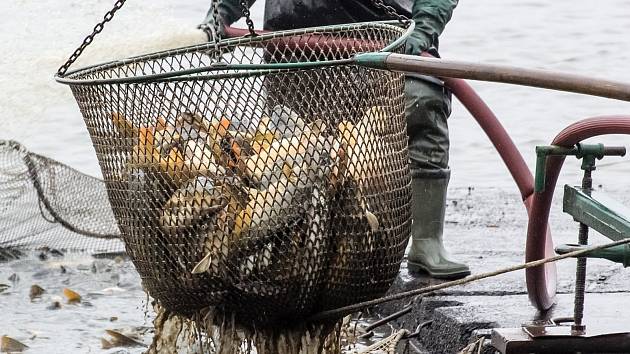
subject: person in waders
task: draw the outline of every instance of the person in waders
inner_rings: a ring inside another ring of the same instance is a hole
[[[411,246],[408,256],[408,269],[415,273],[424,272],[434,278],[447,279],[457,279],[471,274],[468,266],[452,259],[443,246],[443,233],[447,187],[450,175],[449,162],[449,140],[447,120],[451,112],[451,94],[438,78],[409,73],[405,79],[405,108],[412,179],[412,220]],[[375,4],[375,0],[265,0],[264,29],[274,31],[357,22],[389,20],[393,19]],[[396,12],[415,21],[415,29],[407,41],[405,49],[407,54],[418,55],[424,51],[438,57],[438,39],[459,0],[382,0],[385,4],[394,8]],[[219,27],[228,26],[240,19],[243,13],[239,0],[220,0],[218,5]],[[209,40],[213,40],[215,21],[211,6],[206,18],[199,27],[207,33]],[[253,4],[254,0],[248,0],[249,7]]]

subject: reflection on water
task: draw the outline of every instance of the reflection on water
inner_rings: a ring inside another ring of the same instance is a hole
[[[10,314],[1,318],[0,335],[7,335],[29,346],[30,353],[142,353],[147,349],[137,344],[150,344],[154,333],[152,328],[153,312],[147,304],[147,298],[140,285],[140,279],[131,262],[119,257],[112,259],[97,259],[84,254],[70,254],[62,255],[57,252],[38,251],[26,254],[18,259],[0,263],[0,313]],[[392,329],[387,323],[373,330],[373,334],[367,338],[358,338],[366,333],[363,329],[378,318],[364,315],[346,325],[343,336],[351,342],[344,341],[344,348],[350,352],[360,350],[389,336]],[[101,338],[113,342],[109,329],[135,337],[134,346],[104,350]],[[65,287],[80,294],[81,300],[77,303],[70,303],[64,294]],[[32,297],[31,288],[35,284],[44,290],[39,296]]]

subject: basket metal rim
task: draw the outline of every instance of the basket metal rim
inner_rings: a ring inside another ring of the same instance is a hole
[[[99,85],[112,84],[134,84],[146,82],[163,82],[216,79],[260,75],[265,73],[294,71],[342,65],[358,64],[353,58],[336,60],[326,60],[310,62],[290,63],[238,64],[221,64],[156,74],[134,76],[105,79],[78,79],[70,77],[77,74],[110,69],[115,67],[149,60],[153,60],[194,51],[214,49],[217,43],[213,42],[199,44],[121,59],[70,70],[61,77],[57,73],[54,77],[58,83],[75,86]],[[250,37],[242,37],[223,40],[218,43],[222,45],[238,45],[244,43],[250,43],[254,40],[260,42],[279,37],[284,37],[298,34],[302,35],[316,33],[320,31],[340,31],[350,29],[359,29],[379,27],[384,28],[400,28],[395,21],[377,21],[315,27],[275,32],[261,35],[254,38]],[[402,46],[413,31],[415,26],[414,22],[410,20],[408,26],[402,35],[377,52],[382,53],[390,52]],[[200,76],[188,76],[194,74],[198,74],[204,72],[222,72],[218,73]]]

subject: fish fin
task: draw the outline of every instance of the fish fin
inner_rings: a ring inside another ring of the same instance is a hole
[[[63,293],[67,299],[68,303],[77,303],[81,301],[81,296],[76,292],[68,288],[64,288],[63,291]]]
[[[114,346],[111,342],[104,338],[101,338],[101,347],[106,350],[114,348]]]
[[[138,135],[138,129],[134,127],[132,123],[121,113],[117,112],[112,112],[112,121],[117,130],[123,135],[134,136]]]
[[[107,329],[104,331],[112,337],[111,343],[116,346],[130,347],[133,346],[141,346],[146,347],[146,345],[138,340],[114,330]]]
[[[366,209],[365,211],[365,215],[372,232],[374,232],[378,231],[379,227],[379,223],[378,219],[375,214],[374,214],[370,211]]]
[[[231,124],[231,122],[228,118],[224,117],[222,117],[219,122],[219,124],[217,128],[217,132],[221,138],[228,134],[228,130]]]
[[[205,273],[210,268],[211,260],[211,253],[208,253],[202,260],[198,262],[196,266],[192,269],[191,273],[194,274],[198,274]]]

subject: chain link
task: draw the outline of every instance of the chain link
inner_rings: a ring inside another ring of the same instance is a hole
[[[256,32],[254,30],[254,26],[253,22],[250,17],[249,5],[247,0],[241,0],[240,3],[242,10],[242,12],[246,19],[246,23],[251,37],[253,37],[257,36]]]
[[[390,17],[398,20],[401,24],[405,26],[409,24],[409,19],[405,16],[401,14],[400,14],[391,6],[384,4],[383,0],[371,0],[374,5],[378,8],[385,11],[385,13],[389,15]]]
[[[105,14],[103,20],[94,27],[93,32],[86,37],[82,43],[73,53],[63,65],[58,69],[57,74],[59,76],[63,76],[69,68],[79,57],[88,45],[92,43],[95,36],[101,32],[104,28],[105,24],[113,19],[115,13],[125,4],[126,0],[117,0],[112,9]],[[409,19],[405,16],[397,13],[395,9],[391,6],[384,4],[383,0],[372,0],[375,6],[383,10],[393,18],[397,19],[401,24],[406,25],[409,23]],[[242,12],[246,19],[246,23],[251,36],[253,37],[257,35],[254,29],[254,25],[251,16],[247,0],[241,0],[240,4],[242,8]],[[214,1],[212,1],[212,9],[215,20],[214,31],[217,36],[220,32],[218,27],[220,18],[218,14],[218,7]]]
[[[219,3],[219,0],[212,0],[211,3],[211,8],[213,16],[214,21],[213,22],[214,37],[212,40],[216,42],[217,42],[221,39],[222,35],[221,27],[223,24],[221,23],[222,19],[219,15],[218,7]]]
[[[87,46],[92,43],[95,36],[103,30],[105,24],[113,19],[114,15],[124,4],[127,0],[117,0],[112,9],[105,14],[103,20],[94,27],[93,32],[86,37],[81,44],[73,53],[63,65],[58,69],[57,74],[60,77],[64,75],[72,64],[77,60]]]

